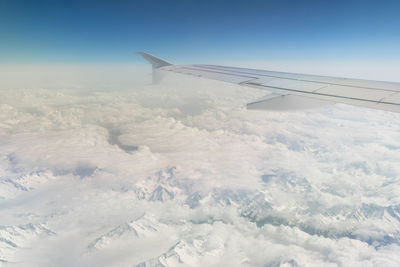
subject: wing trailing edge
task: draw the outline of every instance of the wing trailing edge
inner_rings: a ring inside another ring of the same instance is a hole
[[[247,104],[247,109],[252,110],[273,110],[277,111],[298,110],[311,109],[334,104],[334,102],[327,101],[309,98],[300,96],[290,95],[284,95],[273,93],[271,93],[262,98],[255,101]]]

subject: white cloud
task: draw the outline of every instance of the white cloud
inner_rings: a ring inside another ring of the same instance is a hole
[[[311,111],[301,111],[288,113],[247,111],[244,104],[263,95],[258,90],[198,79],[170,76],[159,86],[147,85],[148,77],[142,73],[136,75],[124,66],[94,66],[23,67],[13,66],[3,77],[0,93],[0,206],[2,231],[0,235],[0,260],[13,262],[22,266],[121,266],[138,264],[176,266],[265,265],[302,266],[399,265],[400,232],[400,167],[400,133],[399,114],[338,105]],[[22,230],[17,247],[7,245],[14,230],[29,224],[50,230],[52,235],[42,235]]]

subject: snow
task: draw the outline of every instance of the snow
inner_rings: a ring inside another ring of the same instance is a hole
[[[14,80],[3,76],[0,91],[0,265],[9,266],[307,266],[400,266],[400,114],[338,105],[315,110],[291,112],[262,112],[245,110],[245,104],[262,96],[265,92],[202,79],[167,77],[159,86],[148,85],[149,76],[133,66],[83,67],[58,66],[36,68],[28,72],[7,69],[8,76],[12,71],[25,77]]]

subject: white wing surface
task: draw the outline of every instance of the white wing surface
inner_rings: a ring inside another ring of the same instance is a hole
[[[244,86],[258,88],[269,92],[266,96],[247,105],[249,109],[282,110],[308,108],[333,103],[341,103],[396,112],[400,112],[400,83],[363,80],[322,76],[280,72],[232,67],[209,65],[174,65],[143,52],[139,53],[153,65],[153,72],[166,71],[184,74],[227,82]]]

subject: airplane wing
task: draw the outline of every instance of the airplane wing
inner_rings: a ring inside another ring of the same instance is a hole
[[[231,67],[212,65],[174,65],[168,62],[143,52],[139,52],[143,57],[153,65],[153,81],[156,81],[157,74],[161,71],[167,71],[216,80],[256,88],[267,91],[266,96],[247,105],[247,109],[279,110],[298,109],[314,107],[335,103],[341,103],[396,112],[400,112],[400,83],[376,81],[342,78],[301,74]]]

